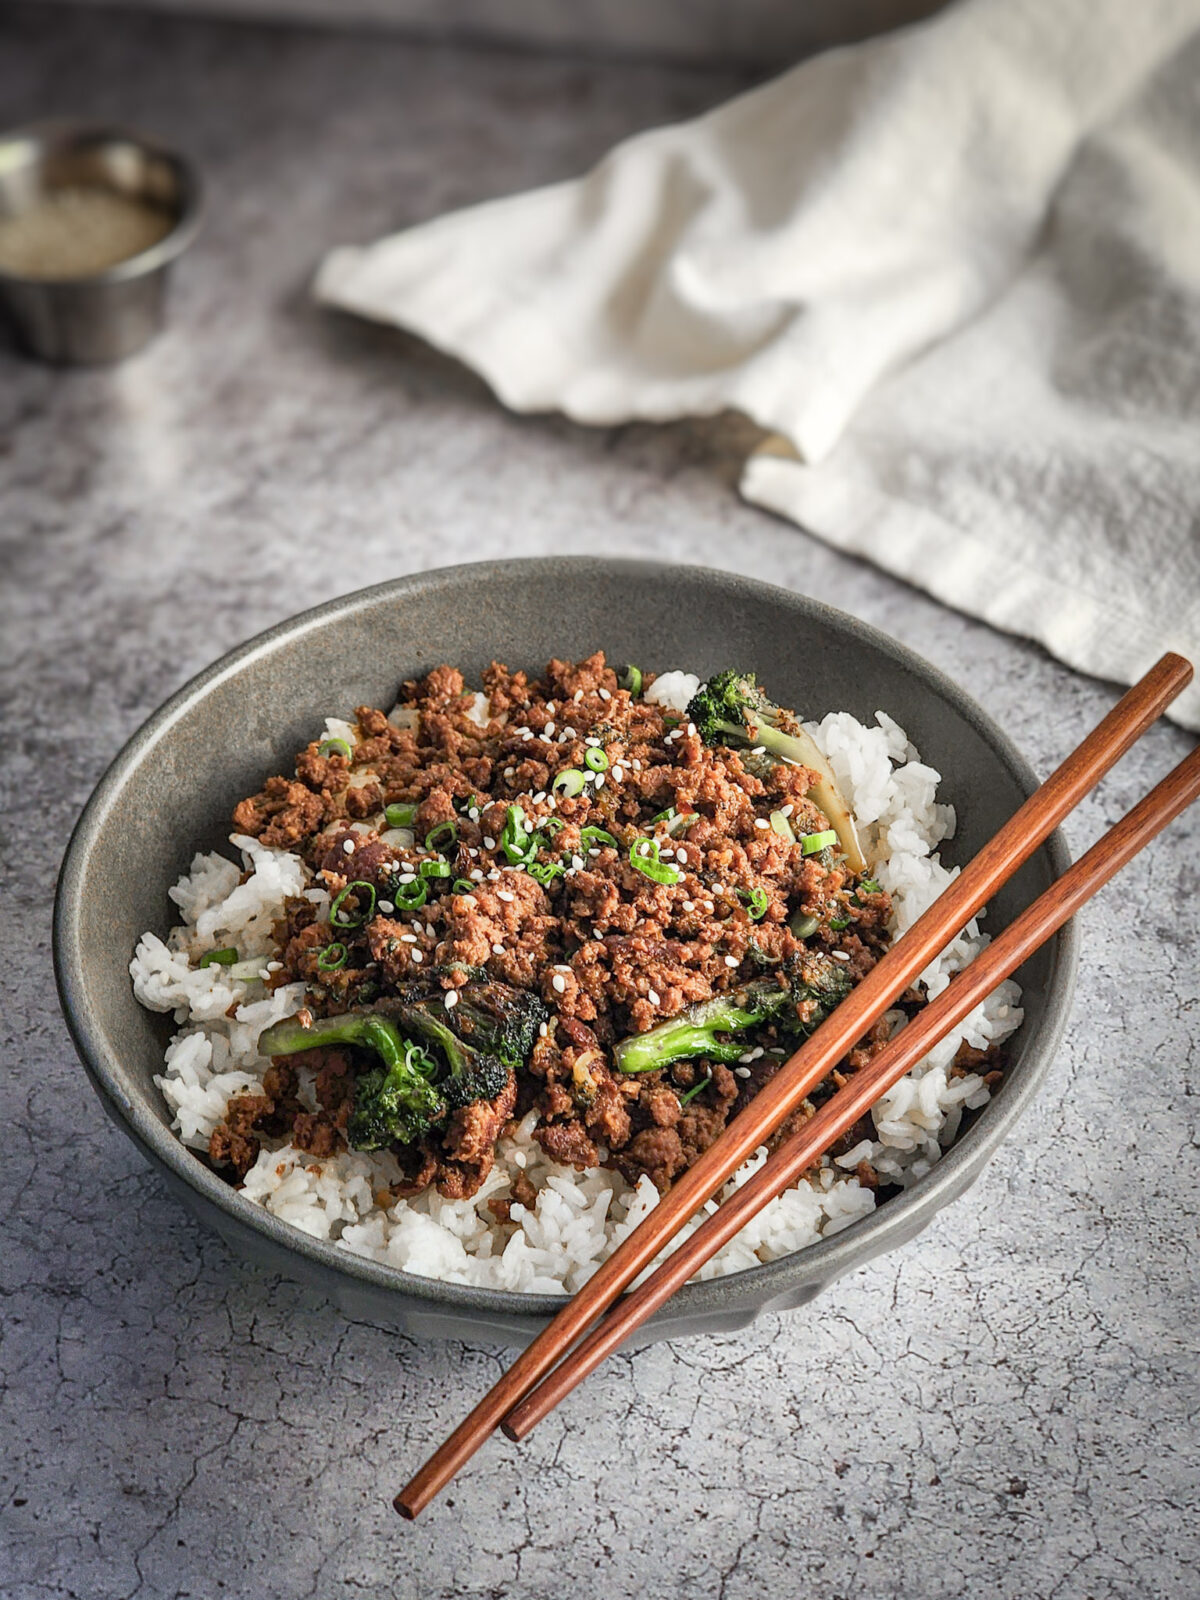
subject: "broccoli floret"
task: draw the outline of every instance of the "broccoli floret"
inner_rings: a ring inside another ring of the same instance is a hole
[[[690,701],[686,713],[706,744],[762,748],[780,760],[805,767],[816,773],[817,781],[808,793],[829,819],[849,868],[856,873],[867,869],[850,810],[841,794],[827,760],[804,729],[798,725],[789,733],[778,726],[782,714],[759,686],[754,674],[725,669],[712,677]]]
[[[810,1033],[850,991],[851,981],[838,964],[827,957],[812,955],[782,970],[787,984],[780,984],[776,978],[756,980],[735,991],[692,1006],[646,1033],[630,1036],[615,1046],[614,1059],[618,1070],[631,1074],[657,1070],[680,1060],[702,1056],[725,1063],[737,1061],[745,1052],[746,1042],[717,1035],[735,1035],[772,1021],[785,1033]]]
[[[452,1110],[475,1101],[493,1099],[501,1093],[508,1081],[510,1066],[496,1051],[460,1038],[449,1023],[455,1012],[446,1013],[441,995],[401,1006],[397,1015],[405,1028],[440,1048],[448,1069],[448,1076],[439,1079],[438,1089]]]
[[[294,1053],[326,1045],[350,1045],[370,1049],[380,1057],[382,1065],[357,1076],[354,1105],[347,1127],[347,1140],[353,1149],[376,1150],[394,1143],[414,1143],[447,1112],[447,1096],[430,1081],[435,1065],[421,1048],[404,1039],[393,1023],[375,1013],[355,1013],[319,1019],[303,1028],[294,1017],[274,1025],[260,1036],[259,1049],[268,1056]]]
[[[488,982],[467,985],[460,990],[459,1004],[454,1010],[452,1022],[460,1038],[496,1054],[515,1070],[527,1061],[537,1040],[540,1026],[548,1021],[549,1012],[537,994],[505,984]]]

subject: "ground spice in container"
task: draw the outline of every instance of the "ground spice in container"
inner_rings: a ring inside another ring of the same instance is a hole
[[[47,189],[27,211],[0,218],[0,272],[36,280],[73,280],[97,274],[148,249],[169,234],[176,220],[165,208],[96,184]]]

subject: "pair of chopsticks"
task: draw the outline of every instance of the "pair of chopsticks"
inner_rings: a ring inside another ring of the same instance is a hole
[[[1191,664],[1168,653],[1126,694],[1096,728],[1023,805],[670,1190],[655,1208],[522,1354],[395,1499],[396,1510],[411,1520],[445,1486],[497,1427],[518,1441],[770,1200],[798,1179],[830,1145],[983,998],[1056,932],[1104,884],[1200,794],[1200,746],[988,946],[874,1058],[850,1080],[639,1287],[613,1308],[620,1295],[694,1214],[776,1130],[929,964],[1145,732],[1192,679]]]

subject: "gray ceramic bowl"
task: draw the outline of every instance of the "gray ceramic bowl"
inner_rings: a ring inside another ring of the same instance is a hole
[[[325,716],[365,703],[387,706],[400,679],[447,660],[476,673],[492,659],[538,669],[553,655],[582,656],[598,648],[659,670],[681,665],[703,675],[731,662],[758,670],[781,701],[813,714],[844,708],[867,720],[884,707],[904,725],[927,761],[940,770],[960,820],[950,858],[965,862],[1034,788],[1034,775],[1005,735],[952,682],[904,648],[844,614],[787,591],[711,570],[617,561],[554,559],[471,565],[400,579],[331,602],[280,625],[226,656],[176,693],[126,745],[97,787],[75,830],[62,869],[56,906],[55,961],[63,1008],[83,1063],[105,1108],[192,1212],[250,1260],[316,1287],[346,1311],[419,1334],[526,1341],[562,1302],[550,1297],[443,1284],[363,1260],[307,1236],[246,1201],[175,1140],[153,1081],[171,1025],[135,1003],[126,968],[136,940],[147,927],[165,934],[172,919],[166,891],[198,849],[224,845],[232,803],[290,762]],[[644,1331],[647,1338],[737,1329],[765,1310],[800,1306],[844,1273],[911,1238],[974,1181],[1036,1092],[1067,1024],[1077,952],[1071,925],[1020,972],[1027,1018],[1010,1046],[1008,1074],[996,1095],[927,1178],[835,1237],[778,1262],[684,1289]],[[1068,852],[1056,834],[998,899],[988,921],[994,930],[1065,868]]]

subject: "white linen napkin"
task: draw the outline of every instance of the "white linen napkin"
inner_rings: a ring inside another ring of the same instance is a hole
[[[409,328],[481,372],[504,403],[519,411],[559,409],[581,422],[605,424],[739,409],[773,434],[745,465],[746,496],[999,627],[1037,639],[1073,667],[1129,683],[1167,647],[1200,659],[1200,0],[965,0],[923,24],[814,59],[696,120],[629,139],[585,178],[471,208],[365,247],[333,250],[319,270],[315,293],[326,303]],[[1177,719],[1200,728],[1200,687],[1176,702]]]

